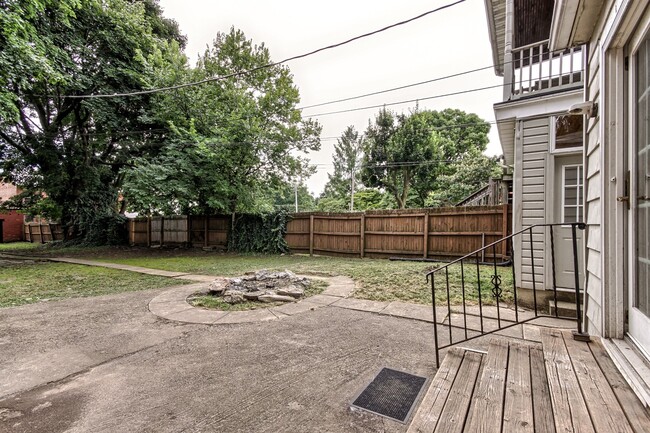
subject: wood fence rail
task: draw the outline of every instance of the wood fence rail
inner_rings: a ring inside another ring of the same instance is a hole
[[[361,213],[293,213],[288,224],[285,239],[291,251],[313,254],[367,257],[381,257],[398,256],[402,257],[443,258],[459,257],[510,234],[511,212],[507,205],[490,206],[373,211]],[[129,244],[142,246],[163,245],[188,245],[202,247],[226,248],[231,216],[187,216],[183,215],[132,219],[128,221]],[[496,249],[496,257],[503,259],[509,256],[508,247],[505,242]],[[483,259],[494,257],[487,254]]]
[[[59,240],[63,240],[63,231],[60,224],[44,222],[33,222],[25,223],[23,227],[23,238],[26,242],[37,243],[46,243]]]

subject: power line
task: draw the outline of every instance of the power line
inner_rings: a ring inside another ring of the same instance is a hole
[[[367,97],[418,86],[461,76],[490,69],[496,66],[504,66],[510,64],[518,64],[522,62],[522,59],[513,59],[513,60],[496,64],[497,65],[491,64],[486,66],[459,72],[444,76],[391,88],[354,96],[339,99],[305,106],[296,108],[300,110],[338,103]],[[565,51],[564,49],[560,49],[556,50],[550,51],[547,53],[550,55]]]
[[[454,6],[464,2],[466,0],[458,0],[452,3],[427,11],[416,16],[384,27],[377,30],[353,37],[344,41],[319,48],[309,52],[289,57],[283,60],[256,67],[245,71],[236,72],[216,77],[209,78],[199,81],[171,86],[152,89],[130,92],[107,94],[69,95],[63,96],[69,98],[101,98],[122,97],[149,94],[195,86],[206,83],[220,81],[225,79],[243,75],[247,75],[254,72],[283,64],[295,60],[307,57],[318,53],[324,51],[336,48],[364,38],[369,37],[396,27],[407,24],[432,14]]]
[[[444,94],[440,94],[427,97],[388,103],[374,105],[341,110],[321,113],[313,114],[305,114],[306,117],[315,117],[359,111],[371,109],[380,108],[387,106],[399,105],[409,103],[440,98],[475,92],[485,90],[502,87],[510,84],[498,84],[500,85],[495,85],[458,91]]]
[[[502,84],[475,88],[442,94],[400,101],[373,105],[353,108],[335,111],[312,114],[302,114],[306,117],[316,117],[360,111],[379,108],[416,102],[435,99],[480,91],[502,87],[511,85],[511,83],[504,83]],[[550,79],[560,77],[562,74],[556,74],[548,77],[544,77],[544,79]],[[582,72],[583,70],[578,71]]]
[[[302,107],[298,107],[297,109],[301,110],[348,101],[395,91],[439,81],[460,76],[461,76],[480,71],[493,68],[493,64],[488,66],[474,69],[460,72],[415,83],[404,85],[392,88],[359,95],[310,105]]]

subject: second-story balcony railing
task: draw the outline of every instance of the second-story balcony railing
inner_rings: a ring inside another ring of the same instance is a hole
[[[512,74],[511,100],[518,99],[525,96],[539,93],[543,93],[578,87],[583,83],[584,71],[584,51],[581,46],[575,47],[569,49],[551,52],[548,46],[548,40],[512,49],[512,60],[510,65],[505,65],[506,69],[510,66]]]

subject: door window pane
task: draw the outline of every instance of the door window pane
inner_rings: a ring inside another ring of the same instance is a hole
[[[583,183],[582,178],[583,174],[582,165],[575,165],[571,166],[564,166],[562,179],[563,185],[562,189],[563,193],[562,222],[568,223],[573,222],[581,222],[583,217],[583,205],[582,201],[583,195]]]

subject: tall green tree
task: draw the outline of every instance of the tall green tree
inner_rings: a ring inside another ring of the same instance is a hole
[[[3,2],[0,12],[0,158],[3,176],[25,188],[33,197],[45,194],[58,208],[65,234],[72,233],[79,238],[97,242],[107,242],[107,230],[116,215],[118,194],[123,177],[122,170],[133,158],[154,152],[166,138],[166,127],[152,115],[152,97],[148,95],[104,98],[79,98],[91,94],[109,94],[147,89],[154,84],[156,72],[167,60],[169,52],[179,52],[184,42],[175,22],[163,18],[156,0],[13,0]]]
[[[328,174],[328,181],[324,189],[324,197],[338,198],[349,202],[349,211],[354,210],[354,194],[356,190],[360,189],[361,171],[361,165],[363,154],[363,136],[360,136],[353,126],[348,126],[343,133],[334,146],[333,164],[334,170],[332,174]]]
[[[443,145],[439,136],[431,128],[427,121],[427,112],[416,111],[408,115],[397,116],[384,109],[377,115],[374,125],[370,124],[367,131],[366,154],[364,161],[363,180],[366,185],[387,190],[393,195],[400,209],[405,208],[412,188],[420,171],[431,169],[429,163],[439,163]]]
[[[399,208],[410,206],[420,207],[425,206],[430,193],[438,188],[438,180],[440,176],[453,174],[457,167],[456,163],[463,160],[468,153],[484,151],[488,142],[489,124],[473,114],[468,114],[458,110],[449,109],[441,111],[416,110],[407,115],[397,115],[385,109],[381,110],[376,117],[374,123],[370,123],[366,132],[364,165],[362,178],[365,185],[382,189],[392,194]]]
[[[491,178],[499,178],[502,174],[502,170],[499,166],[499,156],[488,157],[477,150],[471,150],[464,154],[462,159],[452,164],[447,171],[449,173],[440,175],[437,180],[435,188],[430,192],[425,201],[425,205],[434,207],[443,206],[453,206],[464,198],[486,185]]]
[[[207,213],[222,212],[230,213],[259,211],[259,197],[267,197],[287,183],[313,172],[304,154],[320,147],[320,125],[308,119],[303,119],[298,109],[299,93],[288,67],[280,65],[263,67],[272,62],[269,51],[263,44],[256,45],[239,30],[233,28],[227,33],[218,33],[212,45],[200,58],[196,68],[184,67],[180,72],[171,69],[165,78],[171,81],[195,81],[253,70],[247,73],[160,95],[158,102],[160,119],[172,125],[175,132],[171,142],[156,159],[140,159],[128,174],[125,193],[132,209],[146,213],[163,211],[171,200],[178,211]]]

